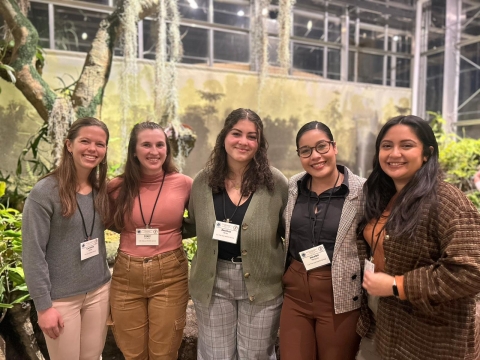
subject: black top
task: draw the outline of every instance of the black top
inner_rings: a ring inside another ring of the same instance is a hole
[[[216,220],[221,221],[225,221],[225,215],[229,218],[230,222],[241,226],[246,212],[252,197],[252,195],[242,204],[238,208],[235,212],[237,204],[234,204],[229,197],[225,190],[221,192],[213,195],[213,199],[215,211]],[[218,241],[218,259],[230,260],[234,257],[241,256],[241,232],[239,231],[237,242],[238,243],[234,244],[222,241]],[[224,207],[224,197],[225,199],[225,210]]]
[[[311,176],[307,173],[303,178],[298,181],[298,197],[292,215],[290,229],[289,255],[301,262],[300,252],[322,244],[324,246],[330,261],[332,261],[336,238],[341,215],[345,199],[349,192],[348,185],[348,174],[341,165],[337,165],[338,170],[344,175],[344,179],[340,186],[335,187],[332,194],[332,188],[325,191],[318,196],[315,192],[309,190],[311,183]],[[321,225],[324,218],[324,226]],[[315,215],[315,208],[318,210]],[[313,236],[313,227],[314,229],[314,239]]]

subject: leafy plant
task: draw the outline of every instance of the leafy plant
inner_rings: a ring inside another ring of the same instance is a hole
[[[0,205],[0,307],[2,310],[0,321],[1,322],[5,316],[7,309],[12,308],[14,304],[21,303],[30,299],[30,296],[25,282],[24,271],[22,265],[21,254],[22,250],[21,225],[21,213],[17,210]]]
[[[430,124],[436,136],[439,147],[439,162],[445,176],[445,181],[453,184],[468,195],[474,204],[476,201],[480,203],[473,194],[477,192],[474,187],[472,179],[475,174],[480,163],[480,140],[469,138],[463,138],[451,133],[447,134],[444,130],[445,121],[439,113],[430,112],[432,119]]]
[[[191,262],[197,250],[197,239],[195,236],[194,238],[186,239],[185,239],[182,241],[183,245],[183,247],[187,255],[188,261]]]

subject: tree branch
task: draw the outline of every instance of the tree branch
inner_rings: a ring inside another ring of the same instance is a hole
[[[15,41],[15,45],[9,65],[15,69],[16,82],[15,85],[35,108],[43,120],[47,121],[54,102],[57,96],[50,88],[48,84],[43,80],[35,68],[37,44],[38,44],[38,33],[31,23],[23,14],[14,0],[0,0],[0,13],[11,31]]]
[[[124,10],[122,1],[114,12],[107,18],[102,21],[92,44],[92,48],[87,55],[82,72],[75,88],[72,98],[74,109],[78,117],[91,116],[100,116],[105,87],[108,81],[111,70],[114,47],[117,37],[120,24],[120,19]],[[143,0],[141,3],[141,9],[139,15],[139,19],[143,19],[156,11],[159,0]]]

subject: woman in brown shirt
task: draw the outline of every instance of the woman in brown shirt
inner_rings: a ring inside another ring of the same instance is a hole
[[[479,355],[475,332],[475,295],[480,292],[480,214],[470,201],[455,187],[439,179],[438,146],[433,132],[427,122],[417,116],[400,116],[391,119],[383,127],[377,137],[373,171],[365,184],[365,216],[357,244],[364,272],[363,287],[368,291],[369,301],[362,304],[362,310],[357,329],[360,335],[370,337],[374,331],[375,350],[381,359],[410,359],[414,360],[437,359],[475,359]],[[358,359],[369,358],[362,354],[364,344],[368,345],[369,341],[364,339]]]

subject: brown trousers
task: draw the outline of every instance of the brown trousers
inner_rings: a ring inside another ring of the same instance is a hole
[[[113,330],[116,341],[126,360],[176,360],[186,322],[186,308],[188,300],[188,263],[184,250],[180,248],[148,258],[130,256],[122,252],[118,253],[113,272],[110,299],[113,324]]]
[[[353,360],[358,350],[360,338],[356,333],[356,326],[360,313],[360,309],[335,315],[331,271],[331,266],[324,266],[307,272],[303,263],[293,260],[283,277],[284,291],[284,301],[280,321],[280,359],[285,360]]]

